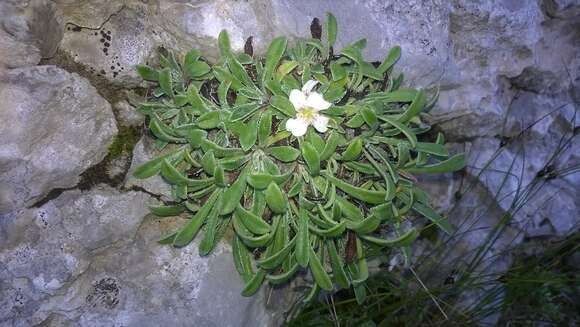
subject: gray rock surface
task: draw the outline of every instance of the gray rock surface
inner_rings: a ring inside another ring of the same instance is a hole
[[[37,64],[42,57],[48,57],[53,55],[62,37],[62,27],[59,16],[53,4],[48,1],[40,0],[28,1],[8,0],[0,3],[0,70],[6,68],[12,68]]]
[[[99,186],[87,192],[69,191],[39,208],[25,209],[2,216],[0,223],[0,300],[0,325],[29,326],[43,323],[48,326],[74,325],[79,326],[157,326],[165,324],[180,326],[244,326],[268,325],[274,314],[263,311],[265,294],[246,299],[240,295],[242,284],[235,270],[229,247],[221,243],[209,257],[198,257],[197,242],[181,250],[157,244],[157,239],[187,223],[182,217],[158,219],[148,214],[147,206],[153,199],[144,192],[122,192],[106,186]],[[255,315],[247,315],[252,309]]]
[[[107,152],[108,146],[117,132],[116,124],[110,104],[101,97],[89,82],[75,74],[53,66],[37,66],[14,69],[0,75],[0,121],[0,134],[3,140],[0,147],[0,212],[7,212],[14,209],[29,206],[40,200],[53,189],[71,187],[76,185],[82,172],[101,161]]]

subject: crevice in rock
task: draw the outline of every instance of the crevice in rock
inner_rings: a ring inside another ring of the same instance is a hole
[[[162,195],[154,193],[140,186],[134,185],[130,186],[132,187],[127,188],[123,188],[123,190],[127,191],[131,191],[140,192],[147,194],[150,196],[163,203],[165,203],[167,202],[162,199]]]
[[[54,65],[69,72],[78,74],[88,80],[96,89],[98,94],[111,104],[113,113],[118,127],[118,133],[114,138],[109,147],[107,155],[100,162],[84,171],[80,176],[80,180],[75,186],[68,188],[62,188],[51,190],[49,194],[30,207],[38,207],[57,197],[61,194],[66,191],[77,189],[82,191],[88,190],[97,185],[104,184],[122,190],[122,186],[131,164],[134,147],[143,134],[142,128],[122,125],[119,118],[120,114],[114,105],[121,101],[127,100],[127,92],[134,92],[140,95],[144,90],[139,88],[131,89],[113,84],[102,75],[93,73],[84,65],[73,60],[68,53],[59,49],[53,57],[41,60],[40,65]],[[111,168],[116,168],[119,172],[113,173]]]
[[[73,30],[78,31],[83,30],[81,29],[95,30],[99,30],[115,16],[121,13],[121,12],[127,7],[123,4],[118,10],[112,13],[100,24],[95,27],[89,26],[85,26],[71,22],[67,22],[64,27],[73,26]]]

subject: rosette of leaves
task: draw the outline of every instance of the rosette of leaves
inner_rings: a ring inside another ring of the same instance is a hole
[[[422,120],[425,111],[436,99],[429,100],[423,91],[401,87],[403,76],[393,74],[393,67],[400,55],[400,47],[394,47],[382,63],[373,65],[363,59],[364,39],[344,48],[339,54],[332,54],[337,29],[335,17],[328,14],[324,38],[297,41],[293,47],[288,46],[286,38],[278,37],[271,42],[264,58],[232,52],[227,32],[221,32],[218,39],[221,58],[214,66],[207,63],[195,49],[179,60],[171,53],[160,56],[160,69],[139,65],[138,72],[155,87],[149,102],[141,104],[138,110],[148,116],[148,127],[165,154],[138,167],[133,174],[138,178],[147,178],[159,174],[171,185],[174,202],[150,208],[156,216],[188,216],[181,228],[159,242],[177,247],[186,246],[199,234],[199,254],[208,255],[228,229],[233,228],[232,248],[235,265],[246,284],[241,294],[248,296],[254,294],[265,281],[274,284],[287,283],[301,270],[310,270],[314,281],[308,300],[313,298],[321,289],[329,291],[352,287],[360,302],[364,299],[368,274],[366,253],[372,248],[399,247],[408,255],[409,246],[419,233],[417,221],[427,221],[449,234],[451,225],[429,207],[427,196],[416,184],[413,174],[451,172],[464,167],[463,155],[449,156],[442,134],[433,142],[421,141],[419,137],[430,129]],[[304,137],[295,137],[285,130],[285,121],[297,114],[288,96],[292,89],[298,89],[309,80],[318,80],[318,90],[333,106],[323,112],[330,120],[327,133],[318,133],[311,126]]]

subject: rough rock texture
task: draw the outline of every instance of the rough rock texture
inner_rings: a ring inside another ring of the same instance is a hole
[[[12,68],[36,64],[40,61],[41,57],[48,57],[53,55],[63,35],[61,25],[59,21],[60,16],[57,14],[53,4],[47,1],[40,1],[24,2],[16,0],[9,0],[0,3],[0,70],[4,68]],[[33,20],[36,24],[30,24]]]
[[[183,218],[156,218],[148,215],[147,205],[153,200],[143,192],[122,192],[106,186],[99,186],[87,192],[67,191],[56,199],[38,208],[21,210],[2,217],[0,228],[1,241],[0,246],[0,304],[0,325],[27,326],[44,322],[48,326],[76,325],[87,326],[158,326],[163,324],[184,325],[194,322],[196,326],[248,326],[267,325],[271,315],[262,310],[264,295],[244,299],[240,294],[241,280],[237,277],[229,246],[221,245],[208,257],[198,257],[196,243],[183,249],[177,249],[157,244],[157,239],[186,223]],[[246,315],[252,309],[256,315]]]
[[[2,143],[0,147],[0,212],[5,212],[25,206],[29,206],[40,200],[52,190],[58,188],[67,188],[76,185],[82,172],[101,161],[106,154],[108,146],[117,131],[116,123],[110,106],[87,81],[74,74],[53,66],[39,66],[14,69],[0,75],[0,112]]]

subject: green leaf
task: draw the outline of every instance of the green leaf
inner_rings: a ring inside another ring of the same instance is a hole
[[[303,157],[307,165],[312,176],[317,176],[320,171],[320,157],[318,152],[313,145],[306,141],[302,143],[301,149]]]
[[[143,179],[151,177],[159,173],[164,159],[167,159],[171,161],[183,155],[183,149],[179,149],[172,152],[162,156],[146,162],[138,166],[133,172],[133,176],[139,179]]]
[[[221,198],[218,198],[214,207],[210,212],[206,220],[206,226],[204,230],[204,236],[199,245],[199,252],[200,256],[205,256],[209,254],[214,248],[217,243],[216,240],[218,233],[220,218],[218,215],[219,211],[219,206],[221,202]]]
[[[356,137],[352,142],[350,142],[346,149],[342,154],[341,159],[343,161],[353,161],[357,159],[360,155],[362,153],[363,141],[360,137]]]
[[[407,167],[403,168],[406,172],[413,173],[445,173],[457,171],[463,169],[465,166],[465,154],[457,154],[443,161],[434,164],[417,167]]]
[[[300,151],[290,146],[274,146],[276,147],[271,147],[269,150],[270,155],[279,160],[283,162],[291,162],[296,160],[300,154]]]
[[[364,235],[372,232],[376,230],[380,224],[381,220],[378,216],[372,215],[361,221],[353,222],[348,222],[347,225],[348,228],[354,231],[358,234]]]
[[[229,56],[227,60],[228,66],[233,75],[245,85],[256,90],[252,81],[242,64],[238,62],[238,60],[232,55],[230,56]]]
[[[286,198],[277,184],[272,181],[267,188],[265,192],[265,196],[266,202],[269,208],[275,213],[281,214],[285,212],[287,208],[287,200]]]
[[[202,76],[205,75],[211,71],[211,70],[210,66],[206,63],[202,61],[196,61],[189,63],[184,66],[184,69],[187,75],[191,78],[197,78]]]
[[[386,58],[385,59],[377,69],[379,72],[383,74],[393,66],[399,59],[401,55],[401,50],[400,46],[394,46],[389,52]]]
[[[220,121],[220,113],[217,111],[211,111],[201,115],[201,116],[197,118],[196,123],[199,128],[206,129],[211,129],[215,128],[219,125]]]
[[[370,243],[380,246],[398,247],[407,246],[411,244],[415,240],[418,235],[418,233],[415,228],[411,228],[402,235],[396,238],[390,239],[385,239],[377,237],[371,236],[367,236],[365,235],[361,236],[362,239]]]
[[[257,216],[251,212],[246,210],[240,204],[236,209],[235,213],[238,217],[244,226],[252,233],[260,235],[265,234],[271,231],[271,226],[265,222],[262,218]]]
[[[182,205],[161,205],[159,206],[149,206],[150,211],[155,215],[160,217],[175,216],[180,214],[184,212],[186,208]]]
[[[272,233],[268,233],[257,236],[255,236],[249,232],[237,214],[233,214],[233,225],[235,233],[242,239],[243,243],[252,248],[256,248],[265,246],[271,241],[272,237]]]
[[[395,120],[387,116],[382,116],[381,119],[385,120],[387,123],[393,126],[399,130],[406,136],[410,143],[412,148],[415,148],[417,141],[415,134],[406,126]]]
[[[328,160],[335,152],[338,145],[340,141],[340,137],[339,136],[336,132],[332,131],[328,137],[326,143],[322,152],[320,156],[320,160]]]
[[[255,173],[248,176],[247,182],[255,189],[262,190],[267,188],[272,181],[278,184],[283,184],[292,176],[293,172],[292,170],[289,170],[288,173],[281,175],[272,175],[265,173]]]
[[[150,123],[149,127],[152,133],[159,139],[165,142],[172,143],[185,143],[185,139],[176,137],[171,135],[167,132],[171,130],[170,128],[166,126],[156,118],[153,118]]]
[[[245,53],[239,53],[237,56],[237,61],[244,65],[248,65],[253,63],[253,57]]]
[[[281,81],[284,77],[290,73],[298,66],[298,62],[296,61],[284,61],[278,68],[276,75],[276,79],[277,81]]]
[[[227,82],[231,84],[231,88],[235,90],[238,90],[243,87],[242,83],[238,78],[231,74],[228,70],[223,67],[217,66],[213,66],[213,71],[216,78],[221,82]]]
[[[200,51],[196,49],[191,49],[186,55],[184,59],[184,66],[188,66],[187,65],[197,61],[201,56],[201,55]]]
[[[218,164],[215,168],[213,174],[214,178],[214,182],[216,186],[220,187],[224,187],[226,186],[225,175],[224,169]]]
[[[247,125],[245,125],[241,132],[239,140],[241,146],[244,151],[248,151],[249,149],[253,147],[256,142],[257,138],[258,128],[257,129],[258,121],[258,117],[253,117]]]
[[[412,209],[425,217],[431,221],[449,235],[453,233],[453,227],[446,218],[443,217],[436,213],[433,209],[426,205],[418,202],[413,202]],[[411,199],[404,193],[400,193],[398,196],[404,201],[408,203]]]
[[[180,172],[166,159],[164,159],[161,166],[161,173],[164,178],[168,181],[173,184],[191,186],[191,191],[195,191],[207,187],[213,183],[213,179],[191,179],[186,177]]]
[[[268,269],[269,270],[277,268],[287,258],[291,251],[294,247],[296,242],[297,237],[295,237],[287,244],[286,244],[284,248],[268,257],[267,258],[258,260],[257,263],[258,266],[264,269]]]
[[[363,107],[361,113],[364,120],[369,127],[374,128],[378,123],[377,115],[376,115],[375,111],[368,107]]]
[[[321,236],[330,238],[335,237],[341,236],[344,232],[346,227],[346,221],[344,221],[340,222],[340,223],[326,229],[320,229],[309,225],[309,229],[316,234]]]
[[[326,27],[327,35],[327,39],[328,45],[329,47],[333,47],[336,41],[337,35],[337,21],[335,17],[331,13],[327,13]]]
[[[226,30],[223,30],[219,33],[218,38],[218,46],[222,57],[228,57],[231,53],[231,49],[229,36]]]
[[[246,284],[252,278],[253,272],[250,255],[250,251],[246,247],[238,236],[234,236],[232,247],[234,262],[236,269]]]
[[[258,131],[258,141],[260,145],[264,145],[270,135],[272,127],[272,113],[269,111],[264,111],[260,117]]]
[[[266,271],[259,269],[255,275],[247,282],[242,292],[242,295],[248,297],[254,295],[259,289],[263,282],[266,275]]]
[[[173,245],[177,247],[182,247],[190,243],[195,237],[200,228],[203,224],[216,202],[221,191],[215,190],[205,203],[200,209],[192,218],[186,226],[181,230],[177,234],[173,241]]]
[[[348,127],[353,129],[360,128],[365,122],[364,118],[362,114],[362,113],[357,113],[354,115],[344,124]]]
[[[360,209],[352,203],[341,197],[337,197],[337,201],[340,208],[341,213],[346,217],[351,220],[358,221],[360,221],[364,219],[364,217]]]
[[[214,153],[212,150],[206,151],[200,162],[204,171],[208,174],[211,175],[213,174],[217,165],[217,162],[215,158]]]
[[[221,215],[226,215],[232,213],[238,206],[246,188],[246,182],[247,172],[245,168],[237,179],[224,193],[224,200],[222,206]]]
[[[203,113],[208,111],[208,109],[206,105],[202,99],[197,88],[194,84],[192,84],[188,87],[187,91],[187,95],[188,101],[191,105],[194,111]]]
[[[244,120],[252,114],[256,112],[256,111],[260,109],[260,105],[257,103],[251,102],[253,103],[248,103],[239,105],[235,107],[232,109],[233,113],[230,117],[230,122],[234,122],[242,120]]]
[[[164,68],[159,72],[159,76],[158,77],[160,86],[164,93],[168,96],[172,97],[174,96],[173,89],[173,83],[171,77],[171,73],[169,68]]]
[[[296,247],[295,251],[296,259],[300,266],[307,267],[309,262],[310,250],[310,245],[308,225],[308,216],[304,207],[300,205],[298,219],[299,219],[298,224]]]
[[[332,270],[334,279],[340,287],[345,289],[349,287],[349,282],[346,273],[344,269],[344,264],[341,258],[338,254],[335,244],[333,240],[326,240],[325,243],[329,253]]]
[[[283,55],[286,49],[287,41],[285,37],[276,37],[271,43],[266,53],[266,60],[264,70],[264,80],[270,80],[273,73],[275,69]]]
[[[342,79],[346,77],[347,73],[346,69],[339,63],[335,61],[330,64],[330,68],[332,79],[333,81],[337,81]]]
[[[159,79],[159,75],[158,71],[148,66],[144,65],[137,65],[137,71],[140,76],[145,80],[152,81],[158,81]]]
[[[285,115],[289,117],[294,117],[296,113],[294,106],[292,104],[287,97],[275,95],[271,97],[271,106],[278,110]]]
[[[407,109],[397,120],[402,123],[406,123],[414,117],[418,115],[423,109],[425,105],[426,99],[424,93],[420,90],[416,95],[411,104]]]
[[[159,244],[164,245],[168,245],[172,244],[177,234],[177,232],[174,232],[170,234],[162,237],[161,239],[156,242]]]
[[[324,268],[319,259],[317,255],[310,246],[310,268],[314,278],[315,282],[323,289],[327,291],[333,291],[333,286],[330,277]]]
[[[372,204],[380,204],[385,202],[386,193],[382,191],[375,191],[369,190],[354,186],[332,176],[327,173],[326,178],[337,187],[347,194],[356,199]]]
[[[271,284],[275,285],[279,285],[284,283],[290,280],[296,273],[299,269],[299,265],[298,263],[294,263],[288,270],[280,274],[274,275],[267,275],[266,278],[270,283]]]

